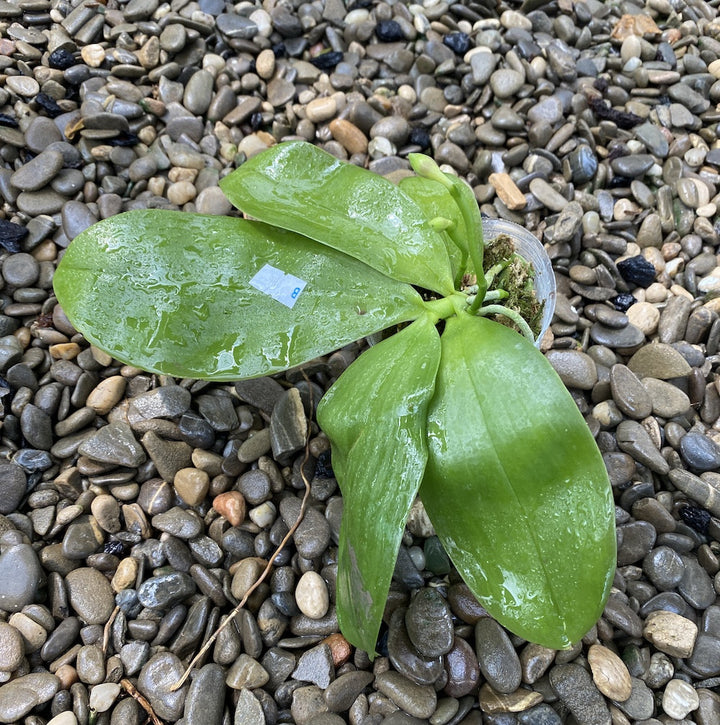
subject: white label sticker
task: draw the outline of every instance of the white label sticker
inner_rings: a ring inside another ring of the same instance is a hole
[[[292,309],[307,283],[291,274],[287,273],[266,263],[250,281],[251,285],[258,290],[270,296],[287,307]]]

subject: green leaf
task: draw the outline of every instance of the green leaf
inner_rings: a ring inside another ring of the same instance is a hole
[[[260,220],[301,234],[356,258],[394,279],[427,288],[445,295],[453,292],[453,281],[443,239],[428,226],[424,215],[417,205],[388,180],[369,171],[341,161],[311,144],[300,142],[288,142],[273,147],[253,157],[221,181],[220,186],[231,202],[244,212]]]
[[[416,202],[423,211],[427,219],[444,218],[453,222],[454,228],[448,231],[444,237],[454,279],[459,272],[464,272],[467,258],[467,244],[468,236],[463,217],[455,201],[447,188],[438,182],[418,176],[410,176],[402,179],[399,183],[399,189]],[[464,250],[451,240],[450,235],[464,246]]]
[[[136,210],[104,220],[80,234],[66,251],[54,277],[56,295],[67,316],[86,338],[119,360],[155,372],[184,377],[230,380],[279,372],[422,313],[422,299],[409,285],[394,281],[354,259],[296,234],[242,219],[156,210]],[[268,282],[256,281],[258,289],[250,283],[262,269],[282,278],[280,301],[266,292]],[[292,275],[306,284],[298,294],[298,281],[281,273]]]
[[[418,490],[427,460],[426,415],[428,404],[433,392],[440,355],[440,340],[431,316],[426,314],[398,333],[366,351],[346,370],[323,398],[318,408],[318,422],[331,441],[333,468],[343,494],[344,506],[339,542],[337,588],[337,611],[342,632],[351,643],[373,655],[393,571],[408,512]]]
[[[442,355],[435,392],[428,415],[429,462],[419,495],[451,559],[470,588],[493,617],[517,635],[550,648],[561,649],[580,639],[602,614],[612,581],[616,558],[613,499],[604,464],[592,436],[574,402],[543,355],[520,335],[497,323],[465,314],[448,320],[441,339]]]

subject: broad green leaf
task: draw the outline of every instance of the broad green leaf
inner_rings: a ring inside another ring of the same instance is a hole
[[[418,176],[411,176],[403,178],[398,185],[402,191],[415,201],[422,210],[428,220],[436,218],[445,218],[452,222],[455,228],[447,232],[443,237],[451,264],[454,279],[458,272],[463,272],[467,262],[467,245],[468,237],[463,218],[461,212],[452,196],[446,187],[436,181]],[[464,251],[450,239],[451,235],[461,243],[465,245]]]
[[[562,649],[579,640],[593,625],[602,612],[612,582],[616,553],[613,500],[604,464],[589,429],[568,392],[542,354],[521,336],[498,323],[464,314],[448,320],[441,339],[442,353],[435,392],[428,415],[429,459],[420,494],[432,523],[462,577],[491,615],[518,636],[551,648]]]
[[[369,171],[341,161],[313,145],[302,142],[288,142],[273,147],[250,159],[220,182],[220,186],[231,202],[244,212],[264,222],[299,233],[360,260],[390,277],[447,295],[454,290],[449,261],[442,238],[428,226],[424,215],[414,202],[389,181]]]
[[[55,292],[65,313],[86,338],[119,360],[153,372],[182,377],[230,380],[279,372],[422,313],[422,298],[408,285],[392,280],[358,261],[291,232],[242,219],[156,210],[138,210],[112,217],[85,230],[70,244],[54,276]]]
[[[406,518],[421,481],[427,460],[426,416],[440,357],[440,341],[431,315],[420,318],[398,333],[366,351],[346,370],[323,398],[318,409],[318,422],[330,439],[332,446],[332,465],[343,494],[344,505],[339,544],[337,586],[337,611],[342,632],[350,642],[373,655]]]

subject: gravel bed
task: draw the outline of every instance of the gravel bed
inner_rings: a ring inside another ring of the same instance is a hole
[[[190,725],[337,724],[596,725],[720,724],[720,284],[720,110],[720,23],[716,0],[497,2],[274,1],[160,0],[0,0],[0,723],[31,725],[139,725],[147,721]],[[376,659],[352,648],[339,632],[334,604],[337,538],[342,508],[325,438],[312,417],[312,404],[363,348],[356,344],[285,376],[227,385],[154,376],[113,360],[75,332],[52,296],[52,275],[65,246],[89,224],[131,208],[167,208],[215,214],[232,213],[217,181],[255,153],[290,137],[311,141],[340,157],[395,179],[408,172],[407,153],[421,150],[470,181],[483,212],[521,223],[546,243],[560,287],[556,315],[542,346],[595,433],[615,492],[619,549],[614,589],[600,622],[570,650],[557,652],[517,639],[488,617],[453,570],[420,505],[413,507],[400,552]],[[226,627],[181,690],[170,690],[189,662],[253,584],[299,513],[304,474],[311,482],[312,502],[303,522],[235,622]],[[309,460],[300,442],[309,430]]]

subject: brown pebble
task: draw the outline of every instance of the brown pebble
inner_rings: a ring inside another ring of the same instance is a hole
[[[325,644],[329,646],[334,666],[337,668],[344,664],[349,660],[352,653],[352,647],[342,634],[338,633],[333,633],[323,640],[321,644]]]
[[[85,404],[99,415],[106,415],[120,400],[124,393],[127,381],[124,377],[117,375],[101,381],[89,394]]]
[[[479,701],[480,709],[485,713],[490,714],[514,712],[521,712],[542,702],[543,697],[540,693],[527,690],[520,688],[509,694],[501,694],[496,692],[486,683],[481,687],[479,695]]]
[[[80,346],[76,343],[69,342],[67,343],[61,343],[50,345],[48,349],[51,356],[55,359],[59,359],[70,360],[75,358],[81,350]]]
[[[359,154],[366,153],[368,148],[368,140],[360,129],[349,121],[342,119],[335,119],[329,123],[329,129],[334,139],[340,143],[351,154]]]
[[[173,482],[176,491],[186,504],[193,506],[197,506],[203,501],[208,491],[210,482],[209,475],[205,471],[195,468],[188,467],[180,469],[175,475]]]
[[[62,664],[56,669],[54,673],[60,681],[59,690],[69,690],[74,683],[78,681],[78,676],[75,667],[69,664]]]
[[[213,508],[233,526],[238,526],[244,521],[246,513],[246,505],[244,497],[240,491],[229,491],[216,496],[213,500]]]
[[[489,175],[488,180],[493,187],[501,201],[511,210],[520,210],[524,209],[527,203],[525,196],[512,179],[509,174],[503,172],[501,173],[493,173]]]
[[[598,689],[607,697],[618,702],[623,702],[630,697],[632,689],[632,681],[626,665],[616,654],[604,646],[595,644],[590,647],[587,658],[592,672],[593,680]]]

